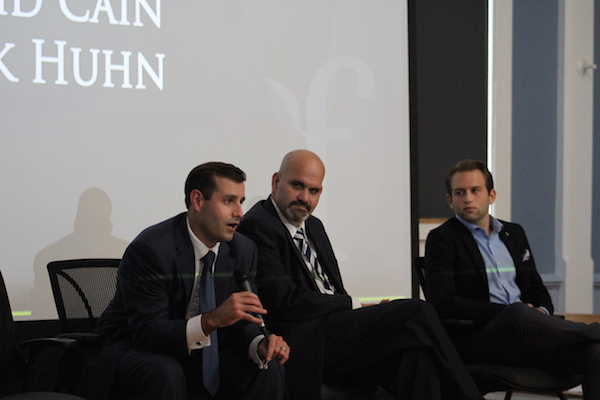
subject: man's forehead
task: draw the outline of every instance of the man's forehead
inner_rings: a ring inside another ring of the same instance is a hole
[[[317,178],[303,177],[293,177],[289,179],[288,180],[289,183],[296,183],[301,184],[306,187],[320,189],[322,181],[321,180]]]
[[[453,190],[461,190],[472,189],[481,188],[485,186],[483,185],[478,184],[474,185],[471,185],[455,186],[454,185]]]
[[[228,178],[216,176],[215,179],[216,187],[217,185],[216,191],[225,192],[232,192],[236,194],[234,195],[239,195],[240,190],[243,196],[245,189],[244,182],[237,182]]]
[[[475,188],[485,186],[485,181],[482,173],[478,170],[471,171],[458,172],[454,174],[451,181],[453,190],[460,189]]]

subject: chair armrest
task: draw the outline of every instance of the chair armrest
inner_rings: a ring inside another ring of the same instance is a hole
[[[51,338],[39,338],[27,340],[20,343],[19,346],[21,349],[25,349],[29,350],[29,354],[27,358],[27,365],[30,367],[34,367],[38,357],[42,350],[47,347],[76,348],[79,344],[77,340],[69,338],[53,337]]]
[[[95,333],[83,332],[71,332],[67,333],[64,333],[57,336],[59,338],[64,338],[73,339],[79,342],[98,342],[102,339],[101,335]]]
[[[474,326],[474,324],[475,324],[473,320],[455,319],[442,319],[441,321],[443,325],[452,326]]]
[[[31,349],[47,347],[58,347],[69,348],[77,346],[77,341],[71,338],[56,336],[58,337],[46,338],[37,338],[24,341],[19,344],[20,347],[23,348]]]
[[[17,360],[20,360],[18,367],[23,375],[23,391],[28,391],[32,384],[38,358],[42,351],[44,349],[48,347],[59,347],[62,349],[75,348],[79,346],[78,340],[67,338],[52,337],[54,338],[39,338],[27,340],[19,343],[19,349],[28,349],[27,358],[21,353]]]

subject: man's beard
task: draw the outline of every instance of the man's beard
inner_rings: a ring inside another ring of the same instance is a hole
[[[306,220],[310,215],[311,207],[307,203],[300,200],[294,200],[288,204],[288,206],[285,211],[286,216],[290,222],[300,223]],[[305,207],[306,211],[298,211],[293,209],[293,206],[295,206],[298,205]]]

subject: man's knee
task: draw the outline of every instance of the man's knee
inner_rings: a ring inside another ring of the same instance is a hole
[[[393,307],[395,315],[401,315],[404,319],[419,318],[429,319],[431,318],[438,319],[437,312],[431,304],[419,299],[407,299],[405,300],[398,300],[387,303],[391,309]]]
[[[589,363],[589,367],[596,371],[600,372],[600,343],[590,343],[587,347],[584,353],[584,358],[587,358],[587,362]]]
[[[184,399],[186,394],[186,381],[183,369],[180,363],[175,359],[169,356],[155,353],[133,351],[125,353],[119,364],[118,371],[118,384],[117,391],[121,391],[134,392],[138,398],[155,398]]]
[[[164,384],[176,385],[185,387],[185,376],[181,365],[178,361],[171,357],[161,355],[159,362],[154,362],[147,372],[146,379],[153,382],[158,381]]]
[[[285,389],[284,366],[280,365],[276,362],[272,361],[267,369],[256,370],[251,379],[248,386],[237,396],[226,396],[225,398],[235,397],[244,400],[253,400],[258,398],[268,400],[278,400],[284,398]]]

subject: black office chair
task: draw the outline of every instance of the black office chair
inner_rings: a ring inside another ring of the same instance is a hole
[[[47,266],[53,294],[61,326],[63,333],[86,332],[91,332],[97,320],[105,310],[112,299],[116,290],[116,281],[120,259],[77,259],[50,262]]]
[[[79,350],[63,354],[62,367],[65,372],[57,383],[57,390],[83,395],[86,390],[86,354],[90,347],[101,340],[100,335],[92,333],[97,320],[102,314],[114,296],[116,289],[116,280],[120,259],[76,259],[50,262],[47,267],[62,333],[58,336],[77,340],[80,346]]]
[[[36,392],[30,391],[33,381],[36,363],[43,348],[51,346],[63,349],[77,347],[77,341],[64,338],[44,338],[28,340],[18,344],[15,335],[11,308],[2,274],[0,272],[0,389],[4,390],[6,384],[17,379],[22,380],[21,393],[11,394],[1,400],[33,400],[37,399],[58,400],[84,400],[79,397],[61,393],[47,392]]]
[[[492,392],[505,391],[505,400],[510,400],[514,391],[542,394],[555,394],[560,400],[567,400],[563,392],[580,384],[584,378],[580,375],[559,373],[552,371],[529,367],[517,367],[493,364],[466,364],[467,368],[477,386],[483,395]],[[418,257],[413,260],[413,270],[427,300],[425,264],[425,257]],[[441,320],[449,333],[453,330],[468,330],[474,325],[472,320]]]

